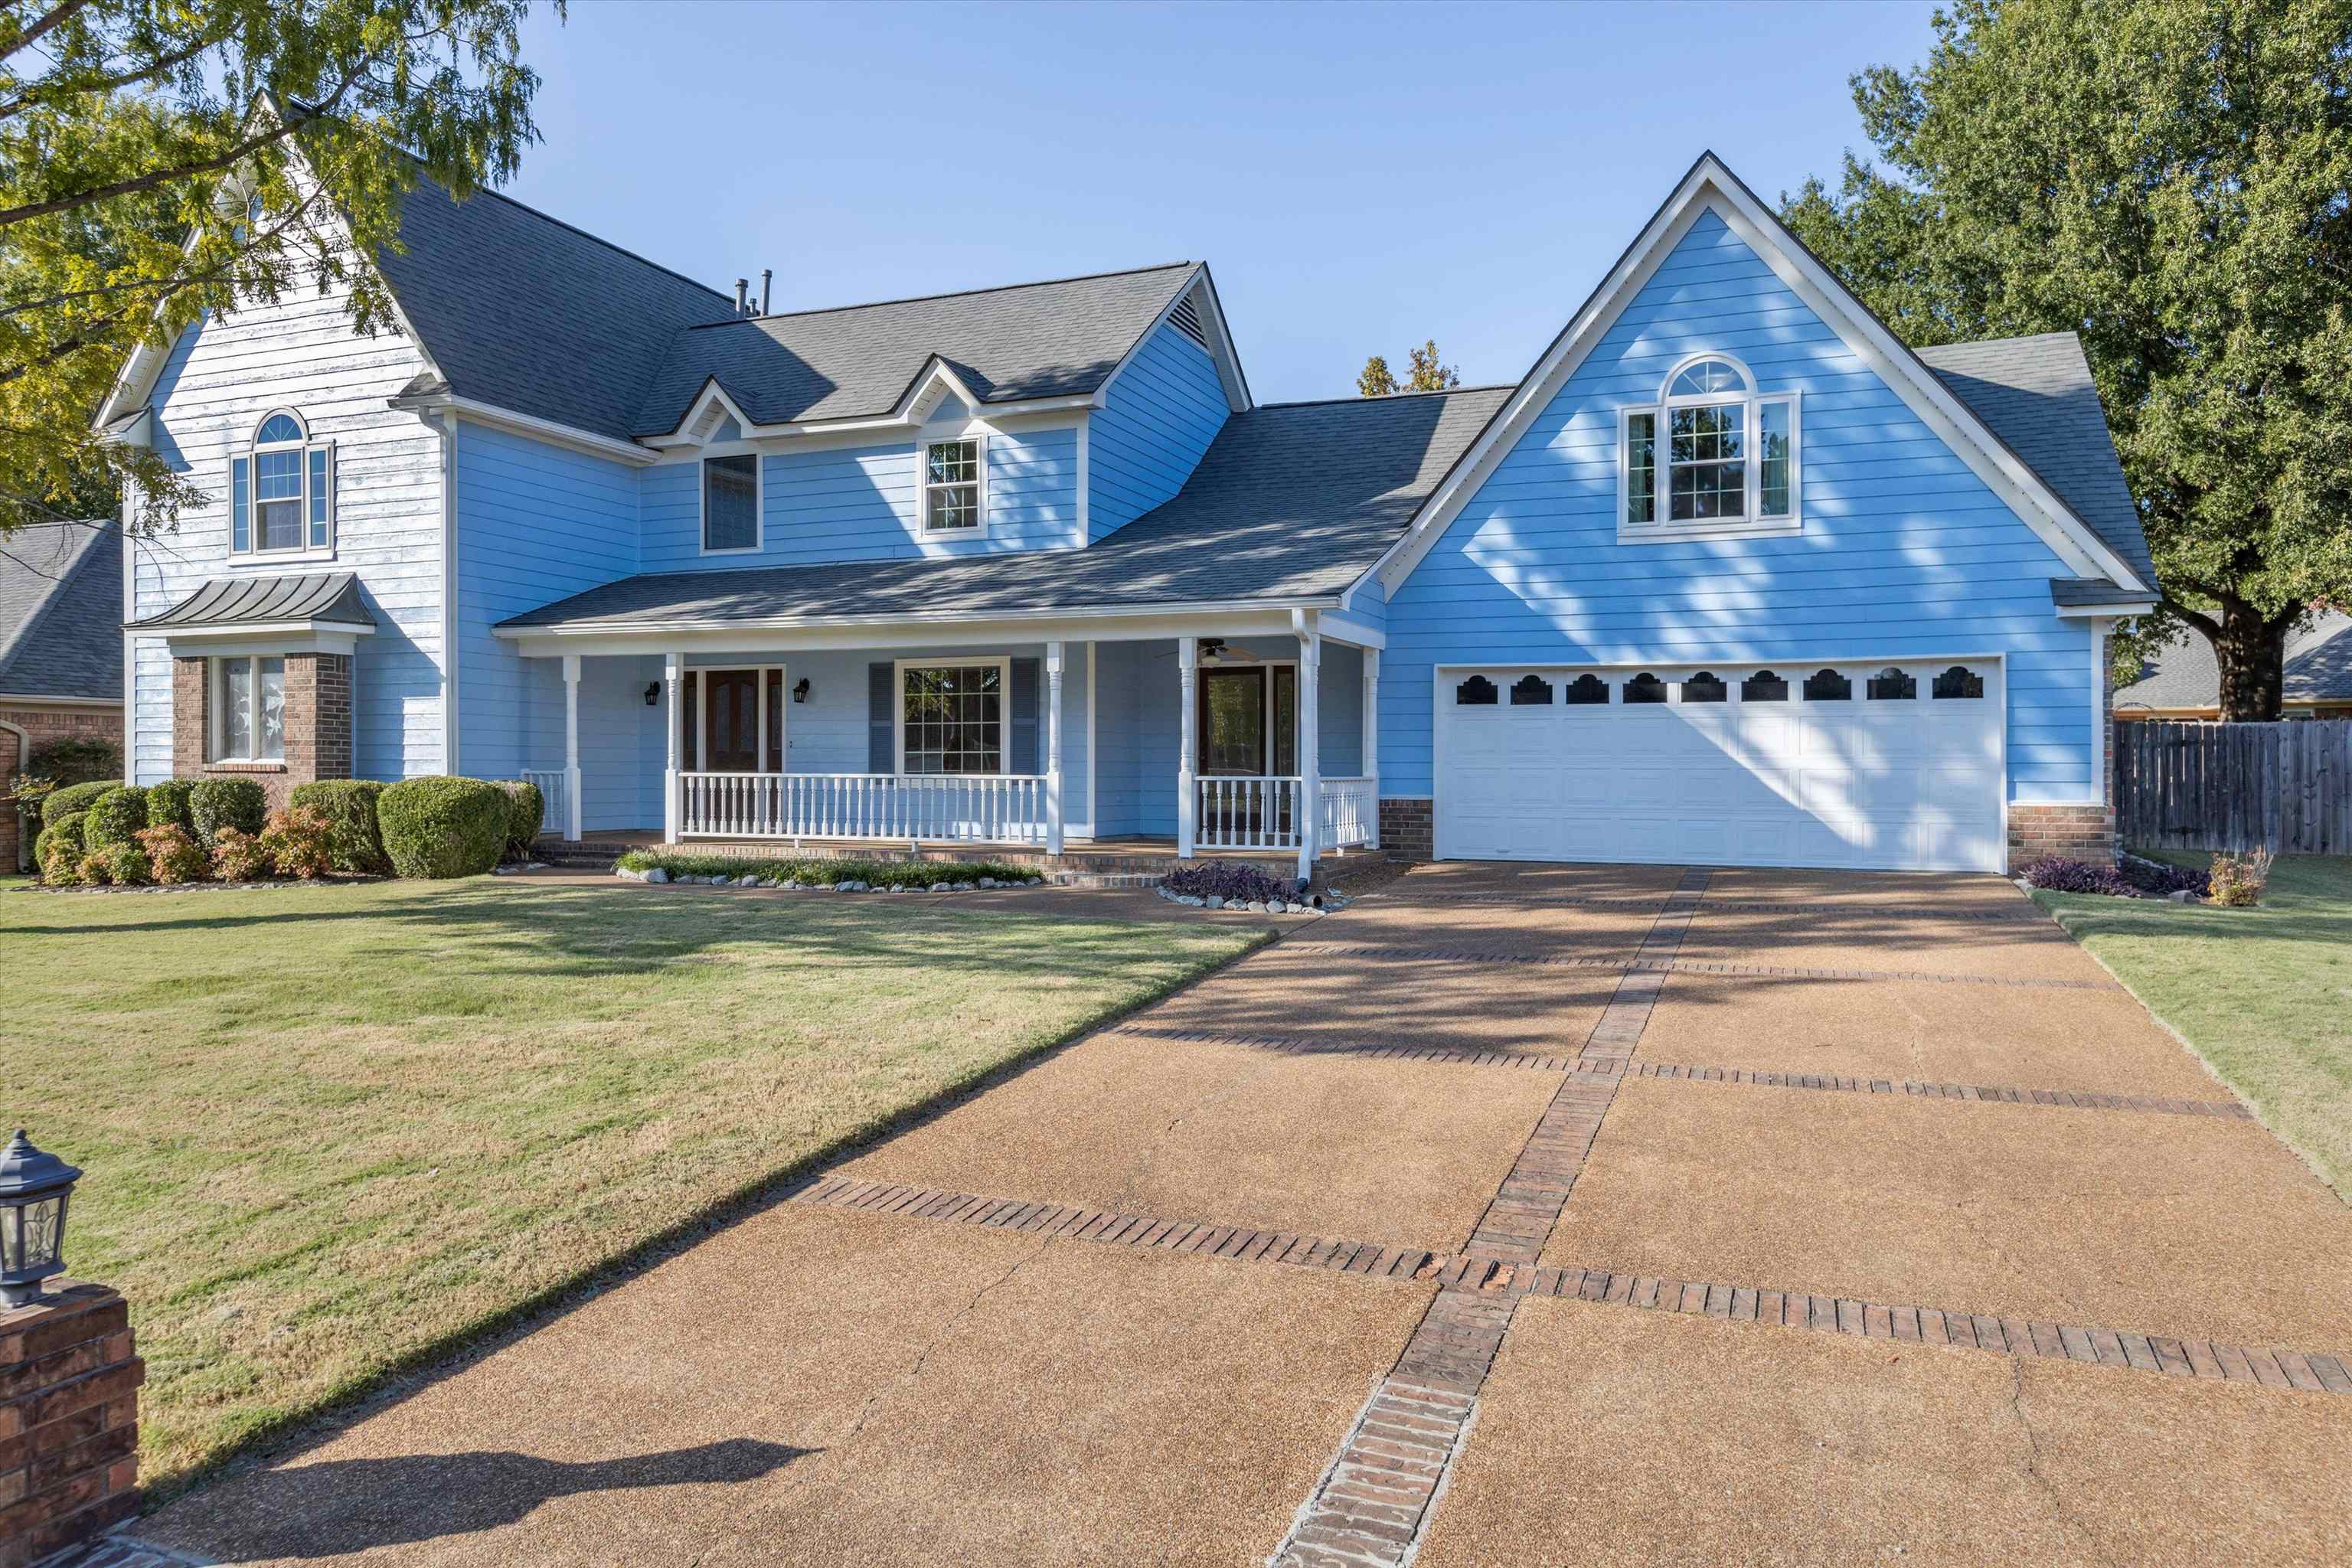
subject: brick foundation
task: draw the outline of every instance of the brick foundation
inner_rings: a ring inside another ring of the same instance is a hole
[[[33,753],[37,754],[45,745],[65,739],[93,738],[110,741],[120,749],[123,740],[123,722],[120,704],[100,707],[0,706],[0,723],[22,731]],[[16,806],[5,800],[14,793],[20,758],[19,738],[9,729],[0,728],[0,873],[16,870],[19,865],[19,817]],[[29,843],[23,844],[24,852],[29,853]]]
[[[2038,805],[2012,803],[2008,813],[2008,864],[2012,873],[2032,861],[2052,855],[2093,861],[2113,861],[2116,851],[2114,815],[2110,805]]]
[[[1431,799],[1383,798],[1379,802],[1379,830],[1382,853],[1391,859],[1425,861],[1433,859],[1433,803]]]
[[[290,654],[285,657],[285,742],[283,762],[257,763],[215,762],[210,754],[212,731],[209,706],[214,689],[207,658],[175,658],[173,680],[173,772],[177,777],[250,776],[263,785],[270,810],[283,808],[293,787],[308,782],[352,777],[352,693],[351,656],[331,654]]]
[[[121,1295],[103,1286],[51,1282],[50,1293],[38,1302],[0,1313],[0,1568],[20,1568],[100,1535],[138,1510],[136,1391],[145,1380]]]

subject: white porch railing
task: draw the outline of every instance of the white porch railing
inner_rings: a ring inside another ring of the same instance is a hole
[[[563,837],[566,833],[569,807],[565,788],[566,773],[561,770],[524,770],[520,775],[523,780],[537,786],[541,793],[543,804],[542,833]]]
[[[1326,777],[1320,780],[1322,808],[1320,847],[1328,849],[1373,845],[1377,840],[1377,780],[1373,777]]]
[[[1297,776],[1202,776],[1195,781],[1197,805],[1194,844],[1203,849],[1297,849],[1301,842],[1297,805],[1303,781]]]
[[[906,841],[1042,844],[1046,840],[1046,778],[1041,775],[910,775],[775,773],[681,773],[681,837],[837,838]]]

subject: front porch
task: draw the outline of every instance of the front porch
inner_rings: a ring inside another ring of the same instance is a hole
[[[578,858],[659,844],[754,854],[895,854],[1036,860],[1087,875],[1160,874],[1204,854],[1254,859],[1278,875],[1311,878],[1322,855],[1378,848],[1377,649],[1327,638],[1307,621],[1291,637],[1198,636],[995,642],[977,647],[800,647],[757,642],[731,650],[526,658],[541,690],[527,761],[537,762],[559,735],[562,763],[520,769],[546,795],[549,837]]]

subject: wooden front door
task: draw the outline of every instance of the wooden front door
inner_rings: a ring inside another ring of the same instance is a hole
[[[1197,747],[1202,774],[1218,776],[1259,776],[1267,773],[1266,670],[1261,667],[1202,668],[1199,675]]]

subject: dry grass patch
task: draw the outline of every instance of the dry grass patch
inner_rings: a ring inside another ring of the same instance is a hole
[[[391,1366],[577,1279],[693,1215],[969,1079],[1161,992],[1264,940],[1255,928],[1068,919],[864,899],[749,900],[603,883],[526,884],[476,881],[76,898],[0,891],[15,1041],[0,1069],[8,1121],[88,1169],[68,1249],[76,1275],[118,1285],[131,1300],[149,1370],[142,1475],[168,1489],[253,1436],[363,1386]]]

